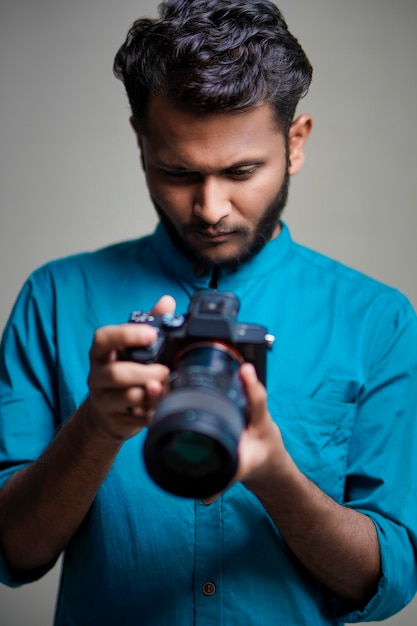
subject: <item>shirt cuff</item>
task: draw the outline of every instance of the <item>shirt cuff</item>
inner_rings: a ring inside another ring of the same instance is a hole
[[[338,613],[338,619],[348,623],[355,623],[365,621],[374,621],[385,620],[401,610],[413,599],[417,588],[417,571],[412,542],[405,527],[401,526],[377,513],[368,511],[359,511],[368,516],[374,523],[377,531],[380,549],[381,565],[382,574],[378,586],[377,592],[362,609],[342,614]]]

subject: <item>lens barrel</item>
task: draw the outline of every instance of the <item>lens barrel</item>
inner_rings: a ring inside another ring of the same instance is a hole
[[[241,358],[226,346],[216,342],[191,344],[178,357],[172,390],[158,405],[145,442],[144,451],[145,464],[150,477],[163,489],[176,495],[193,498],[202,498],[210,496],[223,490],[233,478],[238,466],[238,444],[245,422],[244,412],[245,400],[238,373]]]

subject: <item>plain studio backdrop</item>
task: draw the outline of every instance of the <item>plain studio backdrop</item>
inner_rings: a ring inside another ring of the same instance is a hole
[[[52,258],[95,248],[152,231],[156,221],[144,184],[133,134],[128,123],[129,110],[123,87],[112,75],[112,60],[132,21],[143,15],[156,16],[157,0],[2,0],[0,7],[0,193],[1,213],[0,244],[0,328],[4,325],[18,291],[30,271]],[[312,113],[315,123],[302,172],[292,180],[289,203],[284,215],[295,239],[404,291],[417,308],[417,212],[415,208],[417,125],[416,120],[417,0],[283,0],[279,3],[293,33],[299,38],[315,69],[311,91],[298,110]],[[0,585],[0,626],[46,626],[51,625],[60,564],[40,582],[12,591]],[[399,615],[385,622],[393,626],[413,626],[417,621],[417,599]]]

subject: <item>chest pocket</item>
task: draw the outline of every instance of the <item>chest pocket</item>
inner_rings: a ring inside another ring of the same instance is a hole
[[[291,394],[285,394],[279,397],[269,396],[269,408],[274,420],[280,428],[286,448],[301,471],[322,490],[339,503],[343,501],[344,489],[350,439],[356,412],[356,404],[332,400],[327,401],[309,397],[298,397]]]

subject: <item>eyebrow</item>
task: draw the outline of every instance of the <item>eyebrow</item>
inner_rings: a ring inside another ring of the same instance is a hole
[[[236,162],[230,164],[225,167],[218,168],[221,171],[228,171],[241,168],[252,166],[259,166],[265,164],[265,159],[254,158],[252,159],[246,159]],[[199,171],[194,169],[177,164],[168,165],[168,164],[161,161],[155,159],[153,162],[155,166],[165,170],[183,172],[192,172]]]

